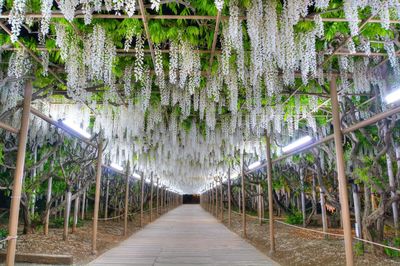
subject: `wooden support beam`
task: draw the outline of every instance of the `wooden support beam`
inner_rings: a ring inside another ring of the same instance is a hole
[[[228,181],[227,179],[228,185],[227,191],[228,197],[228,226],[231,227],[231,182],[230,169],[231,169],[229,164],[228,171]]]
[[[242,217],[242,221],[243,237],[246,238],[247,238],[247,232],[246,210],[246,206],[245,185],[245,181],[244,162],[244,152],[242,149],[241,153],[240,162],[241,178],[242,204],[242,212],[243,210]]]
[[[15,41],[23,48],[25,49],[32,58],[40,64],[44,65],[43,64],[42,60],[30,49],[26,46],[19,40]],[[57,81],[65,85],[66,85],[66,82],[59,77],[56,73],[56,72],[49,68],[48,71]],[[7,34],[11,36],[12,34],[11,32],[6,25],[3,24],[5,23],[0,22],[0,26]]]
[[[342,48],[340,51],[335,52],[335,55],[353,56],[355,57],[359,56],[362,57],[379,56],[386,57],[387,53],[376,52],[372,52],[368,54],[364,52],[358,52],[352,53],[348,50],[344,50],[342,46]],[[202,49],[192,50],[193,53],[206,54],[212,54],[213,52],[213,56],[214,58],[216,54],[221,54],[223,50],[217,49],[215,48],[214,52],[211,50],[206,50]],[[123,50],[125,49],[116,49],[117,55],[122,57],[125,56],[134,56],[136,52],[135,49]],[[4,48],[3,51],[18,51],[19,49],[20,48],[11,47],[7,47],[9,48]],[[34,49],[36,50],[34,51],[49,51],[49,49],[48,49],[44,47],[38,47]],[[171,50],[167,49],[161,49],[160,52],[165,54],[169,54]],[[151,49],[143,49],[144,53],[151,53]],[[50,50],[54,51],[60,51],[60,49],[58,48],[53,48]],[[400,56],[400,54],[396,52],[396,56]],[[249,52],[251,51],[247,51],[245,52]]]
[[[14,172],[14,178],[12,194],[11,198],[10,211],[8,231],[9,234],[8,239],[6,261],[6,266],[13,266],[15,261],[16,245],[18,229],[19,213],[23,180],[24,174],[25,156],[28,134],[29,122],[32,94],[32,83],[28,80],[25,85],[25,86],[22,115],[21,120],[21,127],[19,131],[18,140],[18,149],[16,161],[16,168]]]
[[[52,190],[52,182],[53,178],[54,177],[50,176],[47,182],[48,183],[47,187],[46,204],[49,204],[51,200]],[[44,229],[44,235],[48,235],[49,225],[50,212],[50,208],[49,207],[46,213]],[[51,165],[51,169],[53,169],[53,166],[52,167]],[[53,162],[52,161],[52,166],[53,164]]]
[[[101,184],[102,167],[103,147],[103,139],[102,134],[100,134],[99,143],[98,142],[97,153],[96,176],[95,199],[94,203],[93,222],[92,243],[92,254],[96,255],[97,251],[97,230],[98,218],[99,208]]]
[[[216,20],[216,16],[202,15],[147,15],[147,19],[165,20]],[[129,16],[126,14],[97,14],[99,13],[91,15],[93,19],[142,19],[142,15],[135,15]],[[321,18],[323,22],[337,22],[348,23],[348,20],[345,18],[325,18]],[[24,17],[30,18],[39,19],[44,16],[40,13],[27,13]],[[61,11],[53,10],[50,18],[65,18]],[[83,19],[86,15],[81,11],[76,11],[74,17],[74,18],[79,19]],[[11,17],[9,12],[5,12],[0,15],[0,19],[8,19]],[[314,21],[315,14],[307,17],[301,18],[301,20],[306,21]],[[378,18],[369,20],[369,23],[381,23],[385,21]],[[391,24],[400,24],[400,20],[390,19],[392,20],[387,21]],[[229,20],[229,16],[221,16],[220,19],[225,21]],[[239,20],[247,20],[247,16],[239,16]],[[363,22],[360,19],[359,22]]]
[[[213,41],[212,46],[210,57],[209,66],[208,75],[210,75],[212,68],[216,46],[218,38],[219,26],[221,17],[221,13],[219,10],[216,17],[216,23],[214,31]]]
[[[160,191],[159,186],[159,178],[157,178],[156,189],[156,216],[158,217],[160,215],[159,208],[159,189]]]
[[[350,35],[344,39],[334,50],[327,58],[323,61],[322,66],[326,65],[336,54],[338,52],[354,37]],[[370,21],[374,18],[375,14],[371,15],[362,21],[360,26],[359,27],[359,34],[361,33],[364,28],[368,25],[369,21]]]
[[[124,215],[124,236],[127,236],[128,232],[128,220],[129,202],[129,160],[128,160],[126,168],[125,179],[126,177],[125,194],[125,198]]]
[[[352,237],[349,204],[348,199],[347,179],[345,173],[345,165],[344,156],[343,145],[342,141],[343,135],[340,123],[340,112],[336,84],[336,79],[332,78],[330,82],[330,87],[332,107],[333,120],[336,161],[336,166],[339,185],[339,192],[341,207],[341,211],[343,226],[345,247],[346,261],[346,265],[350,266],[354,265],[353,251],[352,244]]]
[[[104,218],[107,219],[108,217],[108,213],[109,197],[109,189],[110,181],[107,177],[106,184],[106,192],[105,199],[104,214]]]
[[[11,126],[10,126],[7,124],[0,121],[0,128],[15,134],[18,134],[19,132],[19,130]]]
[[[153,179],[153,174],[151,174],[151,190],[150,195],[151,193],[150,198],[150,222],[154,221],[153,220],[153,186],[154,188]]]
[[[272,197],[273,192],[272,181],[273,177],[272,170],[272,159],[271,155],[270,138],[267,134],[266,136],[266,158],[267,164],[266,162],[267,173],[268,193],[268,197],[269,219],[269,223],[270,245],[270,253],[274,253],[275,251],[275,245],[274,226],[273,203],[273,195]]]
[[[220,218],[222,223],[223,222],[224,216],[224,210],[223,199],[224,201],[223,194],[223,186],[222,179],[220,179],[220,205],[221,213]]]
[[[141,176],[141,193],[140,210],[140,226],[143,227],[144,223],[144,218],[143,214],[144,210],[143,211],[144,203],[144,173],[142,173]]]
[[[156,62],[155,58],[155,55],[149,29],[148,26],[146,10],[144,6],[143,0],[138,0],[139,4],[140,11],[143,22],[145,32],[149,47],[154,66]]]

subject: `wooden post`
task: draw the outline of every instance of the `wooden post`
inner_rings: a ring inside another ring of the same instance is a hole
[[[31,199],[32,199],[30,208],[31,217],[34,217],[35,212],[36,196],[36,191],[35,188],[32,192],[32,196]],[[33,163],[36,164],[37,162],[37,145],[34,145],[33,158]],[[34,184],[35,181],[37,172],[37,168],[35,167],[34,167],[31,174],[31,179]]]
[[[262,209],[262,200],[263,202],[262,191],[261,184],[260,182],[257,186],[257,190],[258,198],[257,196],[258,202],[258,213],[259,219],[259,223],[261,226],[263,221],[262,218],[263,220]]]
[[[140,214],[140,226],[143,227],[144,219],[143,213],[144,201],[144,175],[142,172],[141,177],[141,197]]]
[[[392,160],[389,153],[387,153],[386,156],[387,166],[387,170],[389,179],[389,183],[390,187],[395,188],[396,186],[396,181],[393,170]],[[397,235],[399,227],[399,223],[398,204],[397,202],[393,202],[392,205],[392,209],[394,226],[396,235]],[[392,191],[391,192],[391,196],[392,198],[396,197],[396,192]]]
[[[108,213],[109,197],[109,189],[110,181],[111,180],[107,179],[106,184],[106,191],[105,206],[105,216],[104,216],[106,220],[108,217]]]
[[[218,204],[219,206],[218,195],[218,185],[216,180],[215,182],[215,188],[214,186],[215,190],[215,216],[218,220],[219,207]]]
[[[49,204],[51,200],[52,188],[52,175],[48,180],[47,194],[46,199],[46,205],[48,205]],[[48,209],[46,213],[45,223],[44,230],[44,235],[48,235],[49,225],[50,211],[50,207],[52,206],[48,206]]]
[[[321,212],[323,228],[323,232],[327,233],[327,218],[325,202],[325,198],[323,190],[320,187],[320,196]],[[326,240],[328,238],[326,234],[325,237]]]
[[[243,209],[242,218],[243,236],[245,238],[247,238],[247,233],[246,231],[247,227],[246,214],[246,210],[245,201],[246,203],[245,196],[245,186],[244,161],[244,151],[242,151],[241,154],[241,166],[240,164],[241,170],[241,186],[242,194],[242,211]]]
[[[361,208],[359,196],[359,189],[357,184],[352,184],[354,206],[354,210],[356,222],[355,226],[356,236],[356,237],[360,238],[362,237],[361,222]]]
[[[151,174],[151,188],[150,203],[150,222],[154,221],[153,220],[153,174]]]
[[[303,227],[306,227],[306,211],[305,200],[304,183],[304,174],[305,176],[304,169],[302,168],[300,169],[300,173],[301,191],[301,206],[303,221]]]
[[[167,212],[168,212],[169,204],[169,193],[167,188],[166,187],[165,194],[165,200],[166,200],[165,204],[166,208],[165,207],[166,211]]]
[[[223,222],[224,212],[223,197],[223,186],[222,179],[219,180],[221,180],[220,185],[220,208],[221,212],[220,213],[221,215],[220,220],[221,218],[221,222]]]
[[[242,201],[241,198],[241,192],[242,191],[238,190],[238,211],[240,215],[242,212],[242,211],[241,204],[242,206],[241,201]]]
[[[211,214],[214,215],[214,191],[212,183],[210,184],[211,200]]]
[[[128,220],[129,202],[129,161],[127,162],[126,171],[126,181],[125,194],[124,219],[124,236],[127,236],[128,232]]]
[[[271,155],[270,142],[270,138],[267,134],[266,137],[266,152],[267,172],[268,194],[268,198],[269,218],[269,222],[270,244],[270,254],[274,253],[275,251],[275,246],[274,225],[273,204],[273,197],[272,176],[272,164]]]
[[[336,164],[339,186],[339,193],[341,205],[341,211],[343,223],[345,245],[346,263],[347,266],[351,266],[355,264],[354,263],[352,248],[352,239],[351,230],[350,213],[348,199],[349,201],[347,186],[347,179],[345,175],[345,167],[343,147],[342,140],[343,135],[340,123],[340,114],[337,91],[336,84],[336,78],[332,77],[330,81],[330,92],[331,96],[332,108],[334,135],[335,146],[336,154]]]
[[[102,169],[103,145],[103,139],[102,134],[100,134],[99,139],[98,148],[97,146],[98,152],[97,159],[96,172],[96,176],[95,197],[94,207],[93,218],[93,225],[92,244],[92,253],[94,256],[97,252],[97,235],[98,215],[99,209],[101,182]]]
[[[161,187],[160,190],[160,215],[163,214],[164,202],[164,187]]]
[[[156,185],[157,183],[156,187],[157,185],[156,190],[156,202],[157,200],[156,207],[156,212],[157,210],[156,214],[157,218],[160,214],[159,211],[159,178],[157,178],[157,182]]]
[[[58,213],[59,214],[58,217],[59,218],[61,219],[63,215],[63,211],[61,208]],[[61,205],[64,200],[64,195],[62,195],[60,201],[59,200],[58,205]]]
[[[78,218],[79,209],[80,195],[79,195],[75,198],[74,203],[74,207],[73,222],[72,233],[75,233],[77,228]],[[80,181],[78,185],[78,191],[80,188]]]
[[[230,167],[229,165],[228,172],[228,192],[227,190],[228,196],[228,226],[231,227],[231,186],[230,171]]]
[[[27,81],[25,87],[23,106],[21,121],[21,125],[18,137],[18,149],[16,161],[16,167],[14,173],[14,178],[10,209],[9,223],[8,230],[9,232],[6,256],[6,266],[10,266],[14,265],[15,258],[18,224],[19,213],[24,170],[25,158],[26,146],[29,123],[29,117],[31,105],[32,93],[32,85],[31,81]]]
[[[71,198],[72,194],[70,190],[69,189],[66,193],[65,203],[64,214],[64,224],[63,239],[65,242],[68,238],[68,235],[69,221],[71,205]]]
[[[86,203],[86,190],[88,189],[85,189],[83,193],[82,201],[81,214],[81,218],[82,220],[85,219],[85,211],[86,205],[85,207]]]

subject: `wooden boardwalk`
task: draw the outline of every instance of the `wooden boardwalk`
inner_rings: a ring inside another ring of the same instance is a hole
[[[90,265],[152,265],[156,266],[179,265],[222,265],[226,266],[231,265],[279,265],[270,259],[237,235],[229,230],[211,215],[205,211],[198,205],[183,205],[171,211],[133,235],[117,247],[108,251],[89,264]]]

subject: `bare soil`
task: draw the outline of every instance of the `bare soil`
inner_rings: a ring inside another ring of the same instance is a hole
[[[72,255],[74,259],[74,264],[81,265],[86,264],[108,250],[114,247],[140,229],[140,215],[136,215],[132,220],[128,222],[128,237],[123,237],[123,220],[99,221],[98,226],[98,238],[97,245],[98,253],[92,256],[91,251],[92,222],[88,220],[84,222],[83,226],[78,228],[76,233],[70,234],[67,241],[62,240],[63,228],[50,228],[48,236],[44,236],[42,232],[37,232],[32,234],[19,236],[17,243],[17,252],[22,253]],[[275,224],[276,252],[272,255],[268,256],[282,265],[321,265],[328,266],[345,265],[344,245],[343,240],[332,237],[326,239],[320,234],[306,231],[290,227],[280,224]],[[247,241],[265,254],[269,254],[269,235],[268,222],[264,222],[261,226],[258,220],[251,218],[247,218]],[[389,258],[380,250],[377,252],[373,253],[371,247],[366,245],[364,255],[355,256],[355,265],[380,265],[385,266],[400,265],[400,259],[394,260]],[[242,236],[242,217],[236,213],[232,213],[232,225],[230,230]],[[149,223],[149,214],[145,212],[144,217],[145,224]],[[341,229],[330,229],[329,232],[341,234]],[[227,213],[225,213],[223,222],[228,227]]]
[[[325,240],[322,234],[315,233],[294,228],[284,225],[275,223],[276,252],[268,256],[282,265],[296,265],[300,266],[311,265],[321,265],[328,266],[345,265],[345,255],[343,239],[331,237]],[[258,220],[251,218],[247,218],[247,241],[265,254],[269,255],[269,226],[267,221],[260,225]],[[366,244],[364,255],[355,255],[355,265],[372,265],[376,266],[381,265],[383,266],[400,265],[400,259],[393,260],[389,258],[380,250],[373,252],[370,246]],[[229,229],[241,236],[243,235],[242,222],[242,216],[232,212],[232,225]],[[342,234],[343,233],[341,229],[330,229],[328,232]],[[225,213],[223,222],[228,227],[227,213]]]

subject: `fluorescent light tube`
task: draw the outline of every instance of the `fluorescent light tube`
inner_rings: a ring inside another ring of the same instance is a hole
[[[62,120],[62,123],[80,135],[88,139],[91,138],[91,135],[81,128],[81,127],[70,120]]]
[[[400,100],[400,89],[396,90],[390,93],[385,96],[385,100],[387,104],[391,104],[395,102]]]
[[[134,173],[133,176],[134,178],[141,179],[141,176],[136,173]]]
[[[282,148],[282,151],[285,153],[293,151],[302,146],[309,143],[313,140],[312,137],[308,136],[305,136]]]
[[[123,171],[123,167],[120,166],[114,163],[111,163],[110,167],[114,169],[119,171]]]
[[[256,168],[261,165],[261,162],[259,161],[257,161],[253,163],[248,166],[249,170],[252,170]]]

